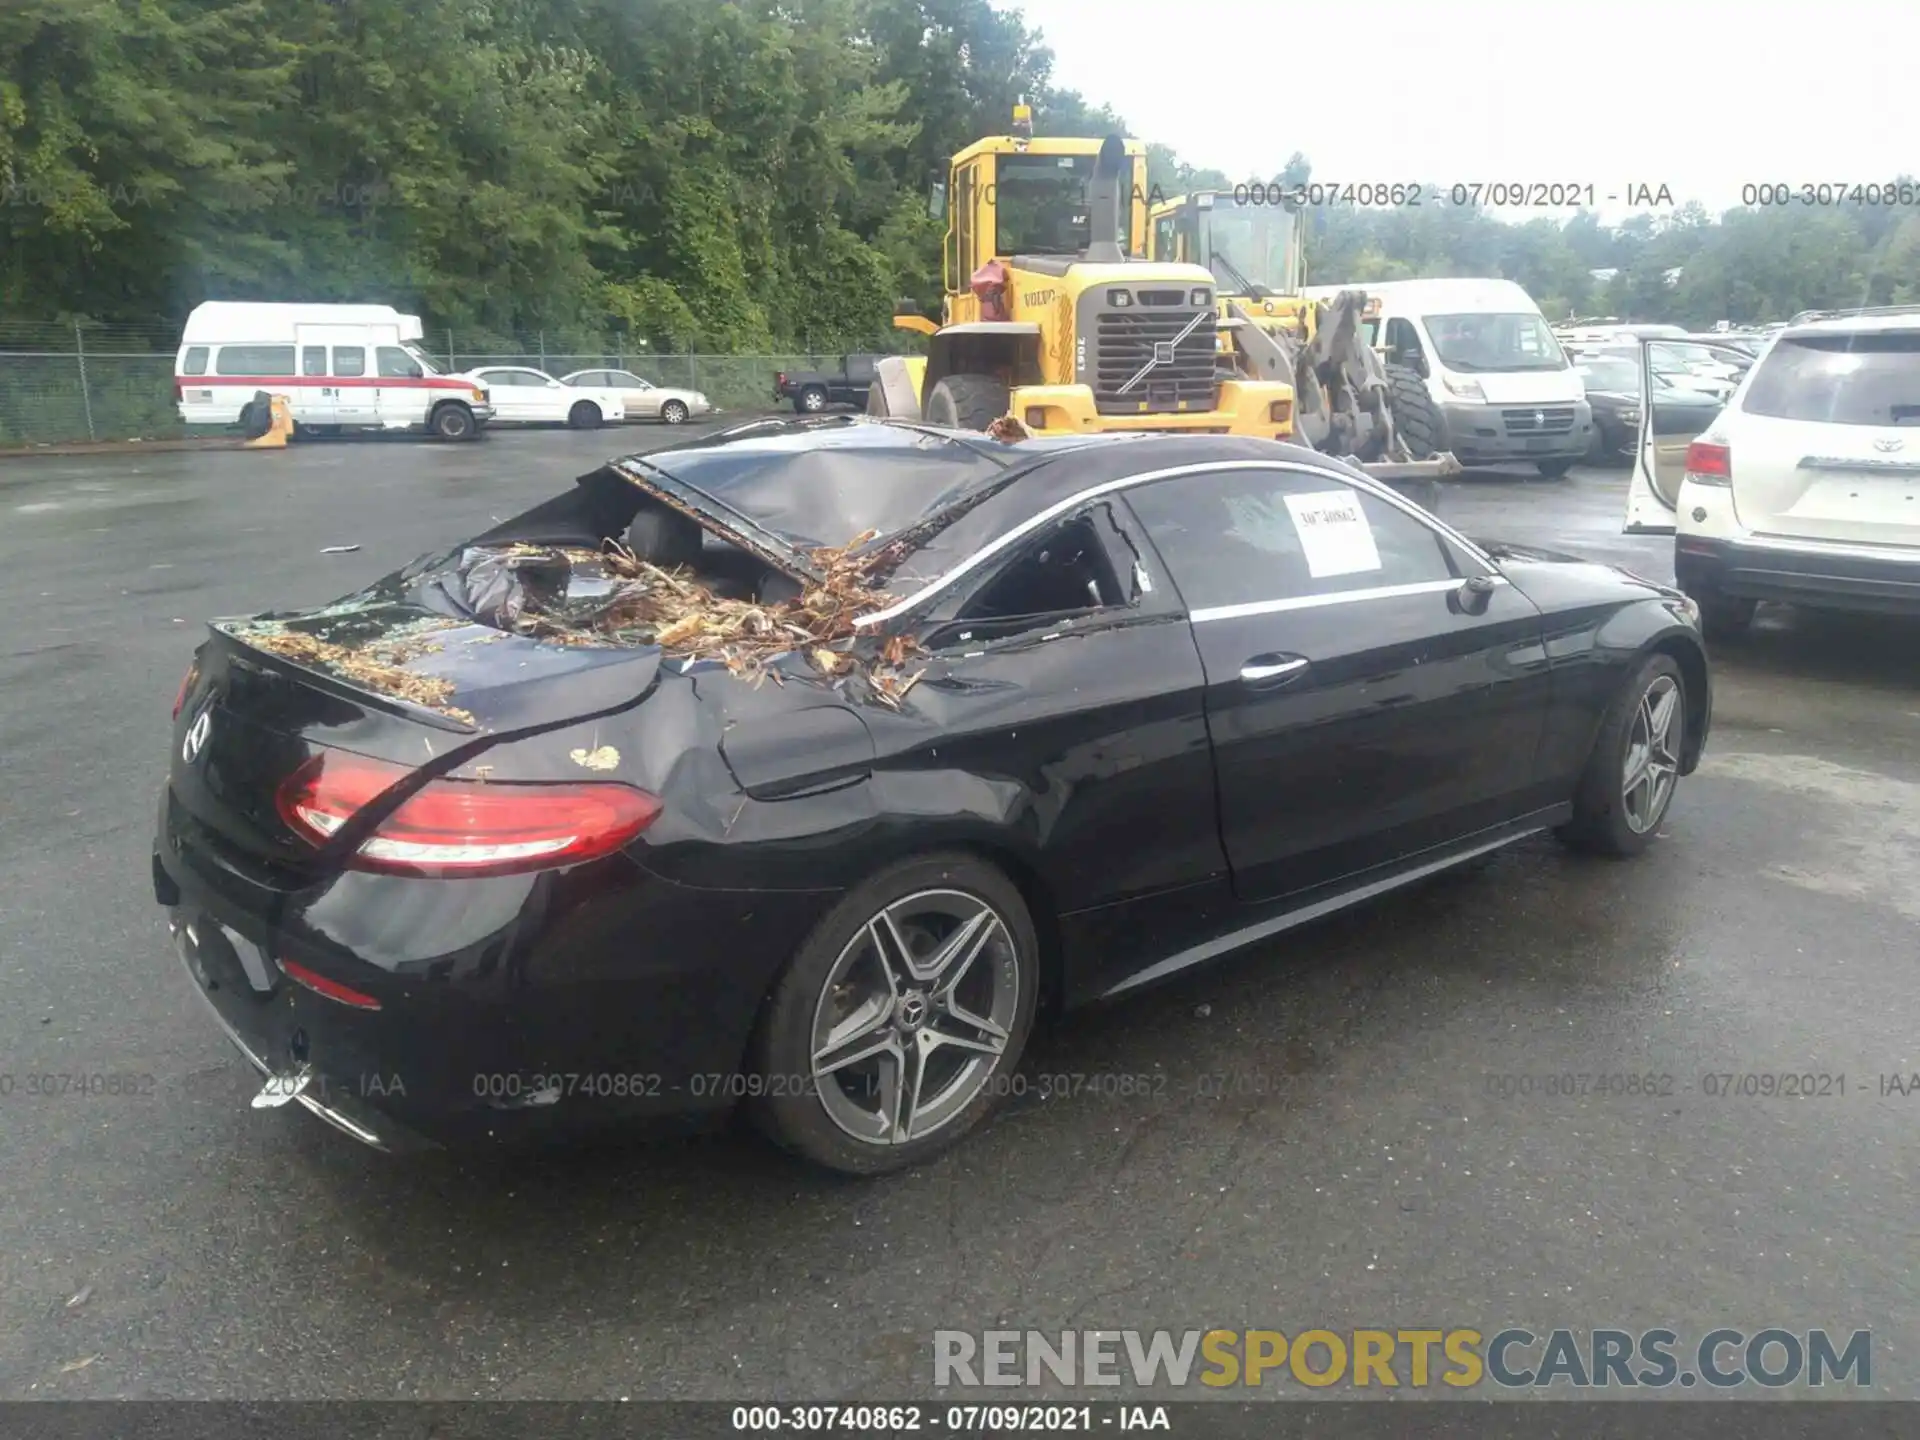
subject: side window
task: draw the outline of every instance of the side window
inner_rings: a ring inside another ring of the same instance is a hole
[[[419,364],[406,351],[394,346],[379,346],[376,351],[379,376],[383,378],[420,378],[423,372]]]
[[[1418,335],[1410,321],[1402,317],[1393,317],[1387,321],[1385,347],[1389,359],[1395,363],[1404,364],[1409,363],[1421,355],[1422,349]]]
[[[187,349],[181,365],[181,372],[186,375],[200,376],[207,373],[209,357],[209,348],[205,346],[194,346]]]
[[[1025,543],[963,603],[953,623],[943,629],[946,638],[975,640],[1010,634],[1104,609],[1124,607],[1130,602],[1092,512],[1084,512],[1051,526]]]
[[[220,347],[216,363],[217,374],[228,376],[290,377],[295,374],[296,346],[246,345],[229,345]]]
[[[305,346],[300,350],[301,374],[310,377],[327,375],[327,352],[325,346]]]
[[[1182,261],[1186,259],[1179,244],[1175,218],[1169,216],[1155,220],[1153,254],[1158,261]]]
[[[1265,470],[1211,472],[1159,481],[1128,492],[1129,502],[1164,559],[1189,610],[1325,596],[1392,586],[1451,581],[1461,575],[1440,534],[1389,502],[1342,483],[1336,476]]]
[[[333,351],[333,375],[341,377],[355,377],[364,376],[366,372],[366,358],[365,347],[335,347]]]

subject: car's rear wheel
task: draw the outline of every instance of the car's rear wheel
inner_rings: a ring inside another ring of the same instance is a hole
[[[1559,833],[1575,849],[1616,856],[1634,856],[1648,848],[1667,812],[1677,785],[1686,736],[1687,713],[1685,680],[1677,662],[1666,654],[1647,657],[1609,706],[1575,796],[1573,819]]]
[[[810,386],[803,389],[795,401],[795,411],[802,413],[818,413],[825,409],[827,401],[827,392],[818,386]]]
[[[804,942],[774,990],[756,1038],[754,1059],[763,1092],[750,1103],[754,1121],[779,1144],[816,1163],[848,1174],[873,1175],[918,1164],[955,1144],[1003,1102],[1032,1027],[1040,981],[1037,936],[1019,890],[999,869],[971,855],[946,854],[905,861],[880,872],[848,894]]]
[[[595,403],[587,401],[576,402],[569,412],[568,423],[573,429],[589,429],[598,428],[602,422],[602,412]]]
[[[687,419],[689,414],[687,406],[681,402],[674,400],[669,400],[663,404],[661,411],[661,418],[664,424],[675,425],[684,423]]]

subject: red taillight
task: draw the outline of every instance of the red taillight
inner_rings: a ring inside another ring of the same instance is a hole
[[[1725,445],[1696,440],[1688,445],[1685,457],[1685,471],[1691,475],[1725,478],[1730,478],[1730,448]]]
[[[172,718],[176,720],[184,707],[187,698],[197,678],[198,664],[197,659],[188,668],[178,689],[172,708]]]
[[[296,982],[324,997],[355,1008],[377,1010],[381,1008],[380,1001],[374,997],[321,975],[295,962],[282,958],[279,963],[283,972]]]
[[[349,868],[382,873],[447,878],[521,873],[613,854],[645,829],[662,811],[659,799],[633,787],[615,782],[485,782],[436,778],[406,799],[360,846],[347,863]],[[279,788],[278,811],[292,830],[317,844],[324,843],[355,814],[410,773],[402,767],[330,751],[299,769]]]

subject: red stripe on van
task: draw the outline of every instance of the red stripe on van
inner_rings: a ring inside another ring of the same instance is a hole
[[[291,377],[195,376],[180,375],[176,378],[183,387],[194,388],[241,387],[254,389],[271,388],[406,388],[467,392],[484,387],[482,382],[457,380],[441,377],[410,378],[302,376]]]

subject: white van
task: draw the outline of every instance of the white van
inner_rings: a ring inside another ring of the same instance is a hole
[[[487,386],[473,378],[443,375],[421,344],[421,321],[387,306],[206,302],[191,312],[176,360],[175,392],[182,421],[189,426],[232,426],[240,422],[242,409],[261,391],[287,395],[297,429],[328,434],[350,429],[420,429],[450,440],[475,437],[494,413]]]
[[[1518,284],[1505,280],[1460,278],[1312,286],[1303,292],[1315,300],[1330,300],[1343,290],[1360,289],[1370,297],[1364,324],[1370,344],[1391,364],[1403,366],[1423,377],[1444,426],[1435,448],[1453,453],[1464,466],[1530,461],[1546,476],[1563,475],[1588,452],[1594,438],[1592,416],[1582,383],[1537,305]]]

